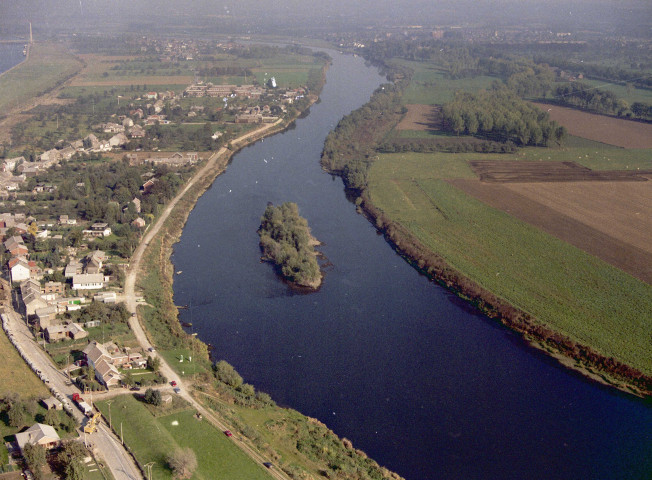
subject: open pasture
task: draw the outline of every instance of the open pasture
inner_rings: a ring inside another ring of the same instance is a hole
[[[624,148],[635,149],[641,149],[652,148],[652,124],[650,124],[589,113],[574,109],[546,104],[532,103],[544,111],[547,111],[551,119],[566,127],[570,134]]]
[[[7,337],[3,329],[0,333],[0,356],[3,360],[2,368],[0,368],[0,396],[12,392],[17,393],[24,397],[28,398],[32,396],[38,397],[43,396],[49,396],[49,392],[45,385],[28,366],[18,353]]]
[[[440,108],[432,105],[411,104],[406,105],[408,112],[397,126],[395,130],[409,130],[422,131],[441,130],[441,125]]]

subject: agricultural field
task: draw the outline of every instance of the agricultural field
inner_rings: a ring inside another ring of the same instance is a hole
[[[125,443],[142,466],[150,462],[155,462],[152,468],[152,478],[163,479],[172,479],[172,472],[167,466],[166,456],[178,448],[191,448],[196,454],[198,466],[192,479],[210,479],[249,480],[270,478],[264,469],[246,456],[231,440],[205,420],[200,420],[195,417],[195,410],[185,409],[169,415],[155,416],[139,401],[131,395],[124,395],[114,398],[111,407],[111,418],[114,428],[119,432],[121,423]],[[108,406],[104,400],[95,404],[108,419]]]
[[[81,69],[81,63],[65,50],[61,45],[45,43],[36,43],[31,46],[28,60],[0,77],[0,111],[4,112],[17,106],[33,97],[40,95],[52,89]]]
[[[26,398],[32,397],[49,396],[49,392],[42,381],[33,372],[27,365],[10,342],[3,329],[0,333],[0,356],[3,360],[3,367],[0,371],[0,397],[9,392],[15,392]]]
[[[652,370],[652,359],[650,355],[646,319],[652,318],[652,287],[590,254],[500,210],[481,202],[452,185],[448,180],[458,178],[477,178],[467,163],[470,159],[506,160],[510,157],[522,160],[533,160],[542,153],[555,154],[551,150],[528,149],[513,155],[443,154],[382,154],[370,169],[368,180],[368,193],[373,204],[411,231],[413,235],[427,247],[443,256],[450,265],[515,306],[531,314],[537,319],[578,342],[590,345],[606,356],[612,356],[650,374]]]
[[[432,105],[409,104],[405,105],[408,111],[402,120],[396,127],[396,130],[429,131],[440,130],[441,126],[440,108]]]
[[[544,111],[547,111],[551,119],[566,127],[570,134],[624,148],[652,148],[652,124],[621,119],[584,112],[574,109],[553,105],[533,103]]]
[[[446,71],[432,64],[402,60],[394,60],[392,61],[409,67],[414,70],[412,80],[403,95],[402,100],[404,104],[440,105],[450,101],[454,98],[455,92],[459,90],[463,91],[472,92],[485,88],[489,88],[494,81],[498,80],[498,77],[484,76],[479,76],[471,78],[455,79],[450,79],[446,77]]]

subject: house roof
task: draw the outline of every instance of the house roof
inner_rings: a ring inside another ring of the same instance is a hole
[[[42,401],[48,409],[55,408],[61,408],[63,403],[56,398],[54,397],[50,397],[48,398],[42,400]]]
[[[24,431],[15,435],[18,444],[22,452],[24,446],[28,443],[34,444],[37,443],[43,445],[60,441],[60,437],[52,426],[36,423],[31,427]]]
[[[84,285],[102,283],[104,282],[104,275],[100,273],[96,274],[77,274],[73,275],[73,285]]]
[[[102,344],[95,341],[89,343],[83,352],[90,361],[95,365],[103,357],[111,358],[109,354]]]

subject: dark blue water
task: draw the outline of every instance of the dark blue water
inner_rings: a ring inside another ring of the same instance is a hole
[[[417,273],[399,256],[345,198],[341,181],[326,174],[318,166],[324,138],[342,116],[365,102],[382,80],[375,69],[366,67],[360,58],[335,55],[321,102],[291,130],[244,149],[198,202],[174,251],[173,262],[183,273],[175,277],[175,303],[192,305],[181,314],[203,341],[213,344],[215,359],[226,359],[250,382],[280,402],[317,418],[388,468],[411,480],[448,478],[507,479],[644,479],[652,472],[652,410],[641,401],[588,382],[527,346],[518,337]],[[331,263],[319,292],[305,295],[295,293],[276,277],[271,266],[261,262],[256,231],[267,202],[296,201]]]
[[[24,44],[8,43],[4,44],[0,42],[0,73],[5,72],[25,59],[22,52],[23,52]]]

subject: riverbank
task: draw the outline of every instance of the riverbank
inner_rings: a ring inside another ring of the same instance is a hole
[[[361,213],[383,234],[390,245],[415,268],[428,277],[472,304],[489,317],[498,320],[504,325],[521,334],[530,345],[545,352],[565,366],[574,370],[594,381],[640,397],[652,395],[652,379],[639,371],[611,357],[605,357],[589,346],[580,344],[539,322],[529,314],[511,304],[455,269],[441,256],[424,245],[402,225],[390,218],[371,201],[367,192],[363,191],[360,198],[359,207]]]

